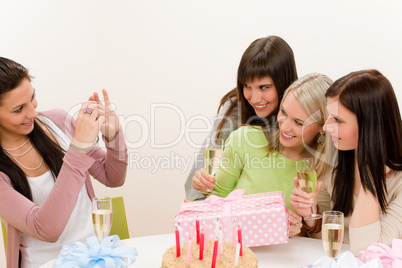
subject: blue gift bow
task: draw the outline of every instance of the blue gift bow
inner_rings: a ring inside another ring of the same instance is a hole
[[[99,245],[98,239],[94,236],[86,239],[88,246],[86,246],[80,242],[76,242],[63,246],[62,250],[53,265],[53,267],[61,268],[82,267],[105,268],[126,267],[134,263],[138,254],[135,247],[118,247],[120,240],[119,236],[115,235],[104,238]],[[113,244],[111,245],[112,240]]]

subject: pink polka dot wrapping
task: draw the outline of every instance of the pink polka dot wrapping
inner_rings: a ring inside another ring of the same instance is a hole
[[[268,192],[256,194],[244,195],[244,189],[237,189],[232,192],[225,198],[221,198],[214,196],[202,201],[183,203],[175,219],[174,224],[183,228],[184,241],[188,241],[190,226],[195,230],[195,221],[199,219],[201,228],[208,228],[209,239],[215,239],[215,233],[218,237],[219,230],[222,230],[223,236],[223,240],[232,242],[233,232],[233,222],[242,229],[243,245],[250,247],[274,244],[282,244],[288,242],[289,228],[289,214],[286,205],[283,191]]]

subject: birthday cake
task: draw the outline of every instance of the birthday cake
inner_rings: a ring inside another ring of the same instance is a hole
[[[214,240],[209,240],[208,250],[204,250],[203,257],[202,261],[199,258],[199,249],[200,245],[193,241],[192,250],[192,254],[189,267],[194,268],[202,268],[206,267],[210,268],[212,264],[213,258]],[[162,268],[175,268],[186,267],[186,255],[188,243],[184,243],[184,247],[181,247],[181,252],[180,257],[177,257],[176,252],[176,246],[173,246],[167,250],[163,256],[162,263]],[[223,248],[219,258],[216,262],[215,267],[218,268],[235,267],[235,261],[236,249],[232,248],[232,243],[225,241],[223,243]],[[240,257],[238,257],[238,268],[254,268],[258,267],[258,262],[256,257],[249,247],[243,247],[242,251],[243,255]]]

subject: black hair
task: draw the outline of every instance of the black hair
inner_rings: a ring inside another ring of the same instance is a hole
[[[49,168],[55,180],[58,175],[63,163],[64,152],[62,148],[47,135],[39,124],[39,119],[35,118],[33,132],[27,134],[35,148],[43,158],[43,160]],[[32,78],[29,74],[27,69],[20,64],[4,57],[0,57],[0,106],[4,95],[18,87],[27,78],[30,82]],[[11,160],[0,145],[0,171],[6,174],[10,179],[15,190],[32,201],[32,193],[26,176],[20,167]]]
[[[385,168],[386,165],[393,170],[402,170],[402,124],[400,112],[394,90],[389,80],[377,70],[365,70],[351,73],[337,80],[327,91],[326,97],[337,97],[344,107],[356,115],[359,133],[357,150],[339,151],[338,156],[338,164],[334,170],[333,179],[333,194],[334,210],[342,211],[346,216],[353,212],[353,199],[355,160],[357,158],[357,165],[363,189],[369,192],[378,199],[382,212],[385,212],[387,206],[386,195],[387,194]]]

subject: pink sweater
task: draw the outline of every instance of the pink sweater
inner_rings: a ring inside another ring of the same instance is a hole
[[[105,140],[107,152],[97,147],[86,155],[70,146],[65,154],[62,167],[51,192],[43,205],[39,207],[14,189],[8,176],[0,171],[0,215],[7,230],[7,268],[18,268],[20,239],[21,231],[37,239],[49,242],[56,242],[64,229],[76,204],[79,193],[85,182],[89,198],[95,197],[95,195],[89,174],[108,187],[117,187],[124,184],[127,166],[127,149],[125,144],[123,131],[120,129],[115,139],[109,143]],[[73,138],[75,127],[75,120],[63,110],[57,109],[39,113],[54,122],[68,137]]]

